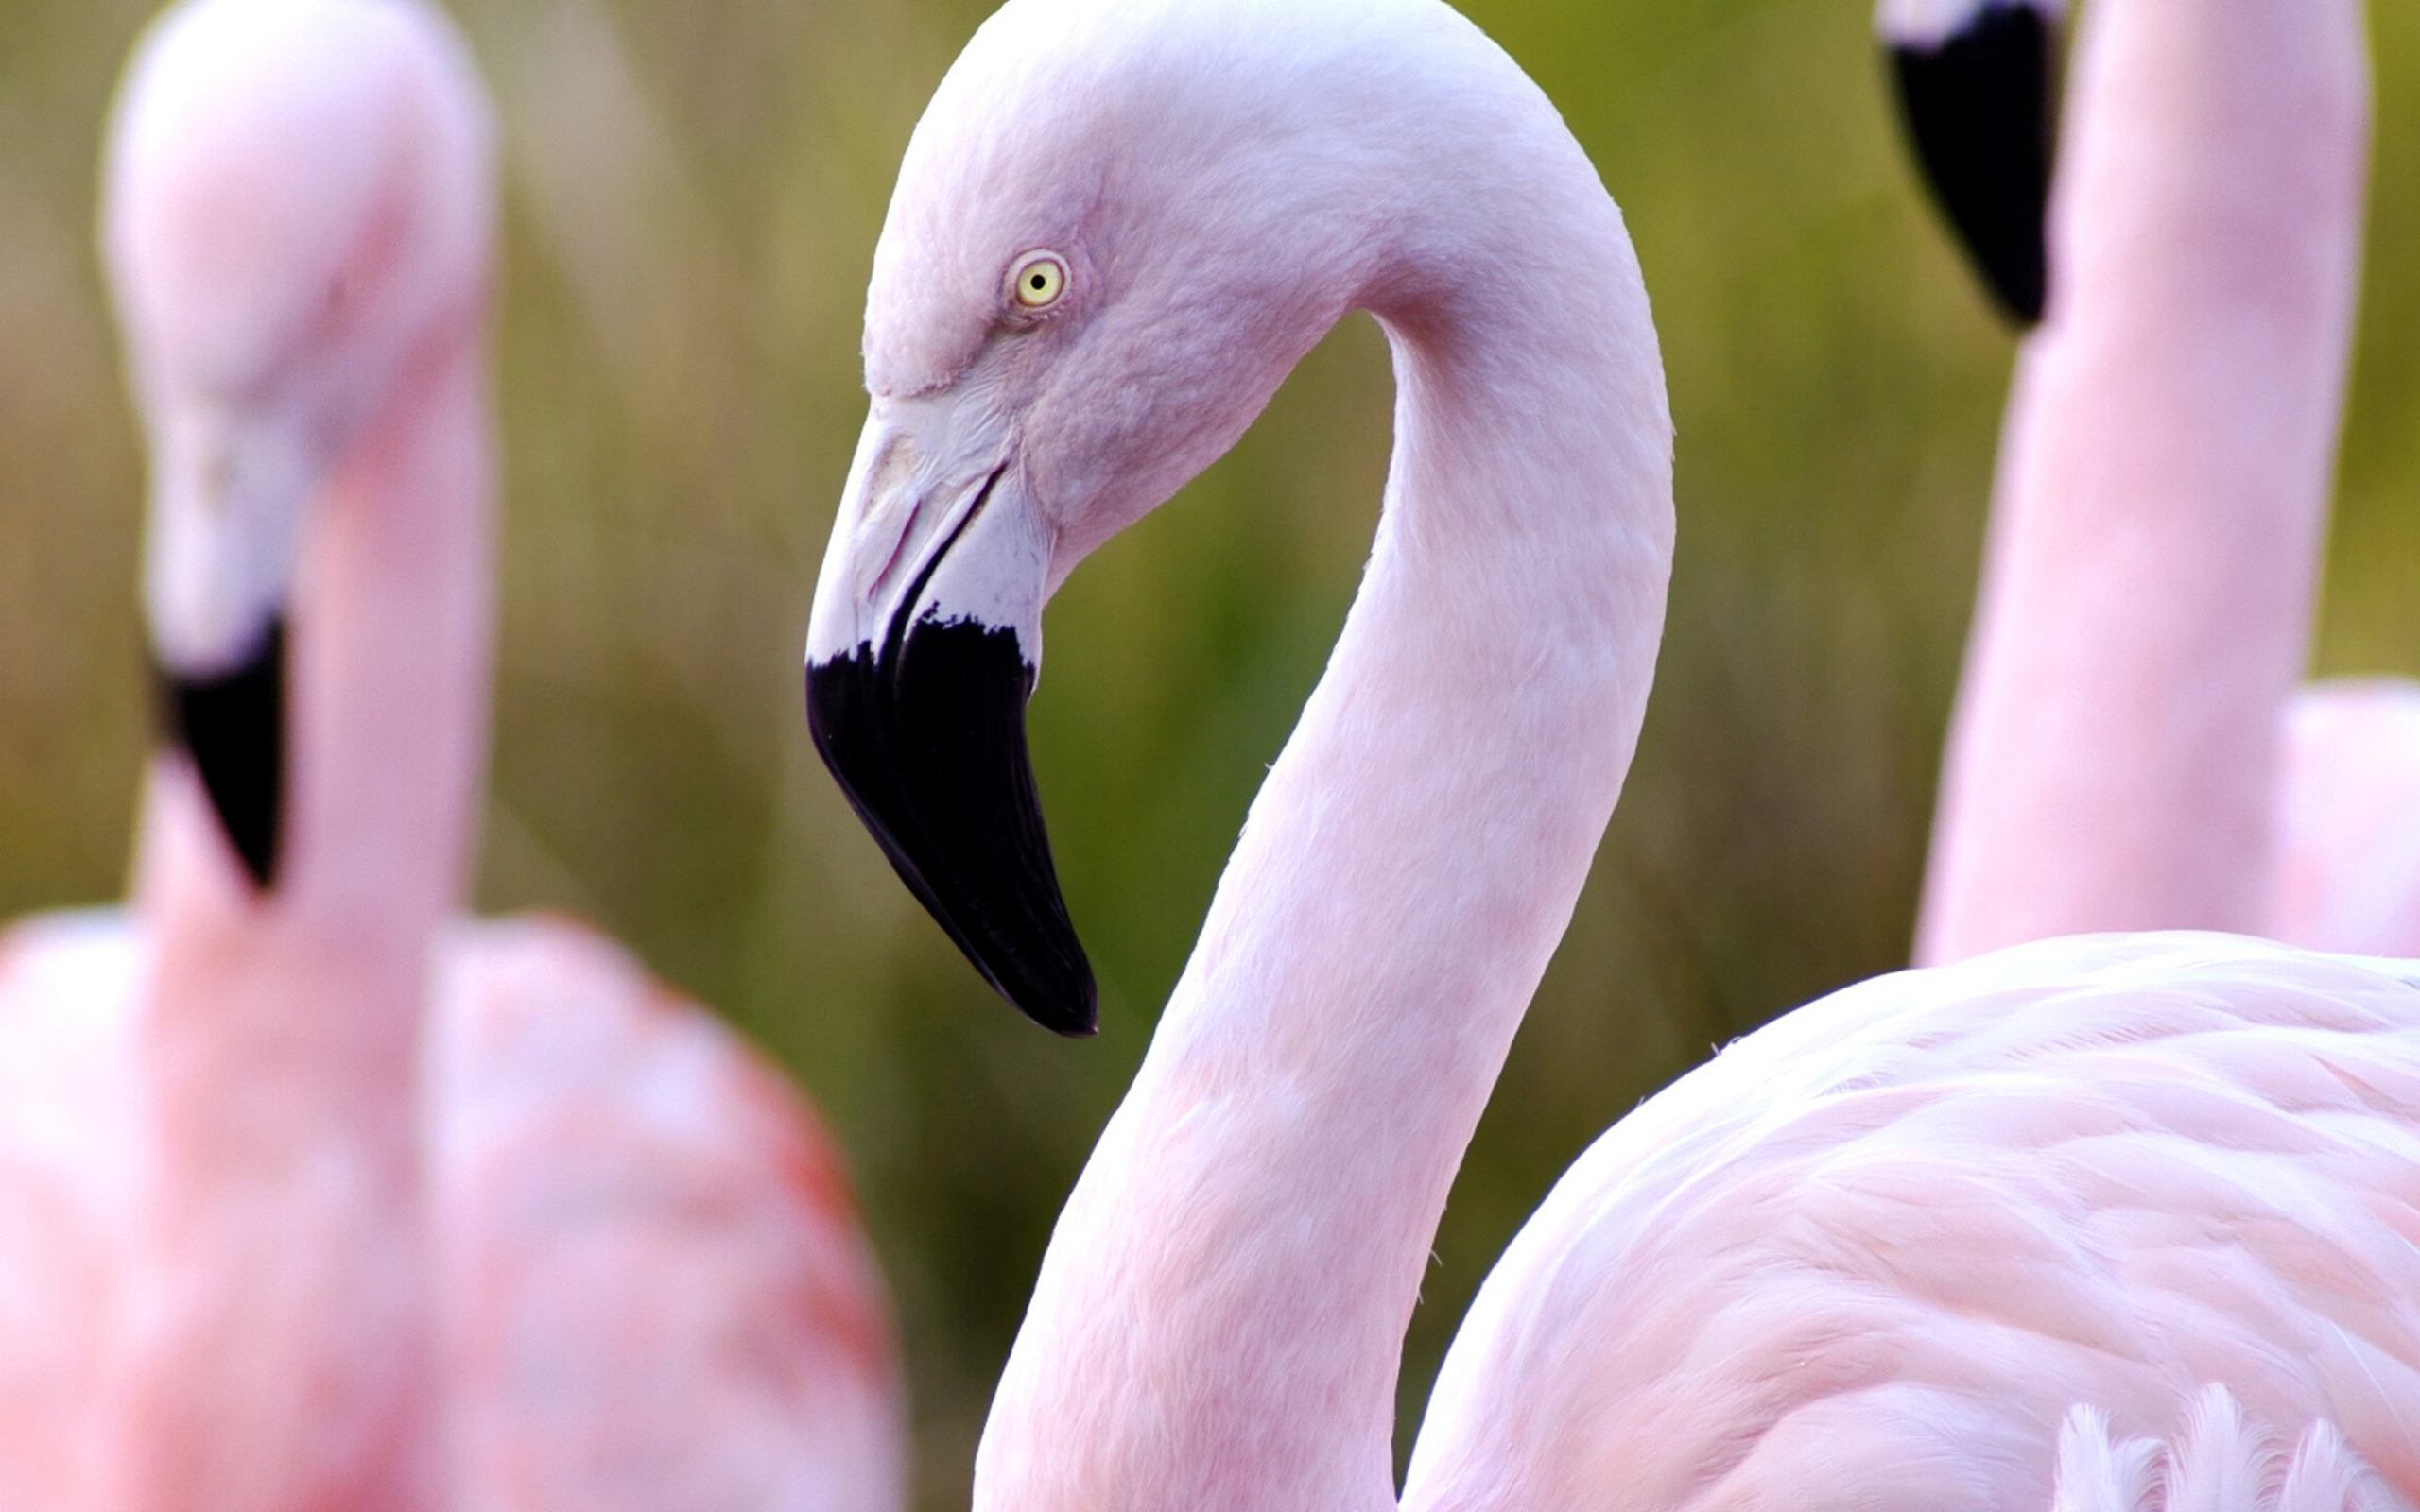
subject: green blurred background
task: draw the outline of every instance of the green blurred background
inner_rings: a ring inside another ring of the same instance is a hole
[[[896,161],[923,102],[989,0],[457,0],[501,104],[509,246],[499,358],[506,464],[499,709],[479,904],[562,907],[592,917],[767,1046],[810,1089],[850,1151],[897,1300],[912,1368],[921,1505],[962,1506],[974,1437],[1058,1204],[1144,1048],[1264,765],[1279,747],[1342,618],[1374,521],[1391,414],[1382,342],[1357,319],[1319,349],[1235,455],[1079,575],[1053,606],[1032,739],[1066,892],[1103,980],[1103,1035],[1085,1045],[1049,1040],[994,1001],[892,879],[815,762],[800,715],[799,654],[815,569],[863,410],[855,355],[863,283]],[[1630,216],[1654,295],[1680,428],[1681,549],[1670,627],[1637,771],[1456,1192],[1406,1361],[1403,1438],[1470,1293],[1519,1220],[1592,1134],[1720,1042],[1817,992],[1903,960],[1941,737],[1962,637],[2011,347],[1932,221],[1898,152],[1862,0],[1473,0],[1467,7],[1557,99]],[[147,727],[134,583],[141,473],[91,248],[97,132],[118,65],[152,0],[0,0],[0,915],[108,898],[120,886]],[[2366,301],[2319,654],[2325,672],[2420,669],[2420,8],[2389,2],[2374,17],[2380,108]]]

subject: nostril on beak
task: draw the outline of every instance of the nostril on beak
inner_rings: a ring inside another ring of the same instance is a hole
[[[857,549],[852,554],[856,561],[877,563],[870,576],[856,586],[860,600],[876,599],[890,584],[907,553],[908,542],[922,499],[913,486],[915,453],[908,437],[901,435],[890,438],[869,476],[864,495],[870,502],[869,511],[856,524]],[[887,550],[878,545],[887,539]]]

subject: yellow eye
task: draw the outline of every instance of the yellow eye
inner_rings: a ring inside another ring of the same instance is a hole
[[[1012,289],[1019,304],[1029,309],[1043,309],[1054,304],[1063,295],[1066,282],[1066,267],[1057,255],[1046,252],[1030,254],[1019,263],[1012,277]]]

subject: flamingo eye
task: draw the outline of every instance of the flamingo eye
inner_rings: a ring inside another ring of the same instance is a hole
[[[1058,255],[1047,252],[1035,252],[1020,260],[1012,276],[1011,286],[1017,302],[1026,309],[1040,310],[1055,304],[1064,292],[1067,276],[1065,265]]]

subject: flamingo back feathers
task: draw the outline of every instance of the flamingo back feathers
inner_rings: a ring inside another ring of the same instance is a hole
[[[1576,1504],[1605,1486],[1626,1486],[1621,1507],[1973,1508],[2050,1505],[2060,1428],[2077,1402],[2101,1405],[2125,1437],[2169,1438],[2206,1384],[2221,1383],[2265,1422],[2327,1422],[2408,1501],[2420,1493],[2420,988],[2374,966],[2226,936],[2150,936],[2065,939],[1866,983],[1792,1014],[1734,1046],[1621,1121],[1568,1171],[1489,1278],[1441,1374],[1405,1491],[1409,1509]]]
[[[567,922],[460,925],[445,941],[424,1082],[443,1339],[457,1417],[456,1505],[467,1512],[517,1508],[814,1507],[838,1512],[896,1512],[900,1405],[886,1302],[835,1147],[781,1076],[709,1015],[672,996],[600,936]],[[99,1362],[130,1233],[139,1122],[135,1005],[150,952],[128,915],[115,911],[38,918],[0,935],[0,1512],[78,1506],[96,1415]]]
[[[463,1479],[503,1506],[577,1505],[601,1512],[678,1506],[797,1506],[885,1512],[899,1503],[899,1383],[893,1378],[888,1305],[835,1150],[804,1104],[735,1034],[653,982],[608,940],[568,921],[521,920],[458,931],[435,1030],[436,1084],[449,1089],[433,1138],[441,1280],[468,1463]]]

